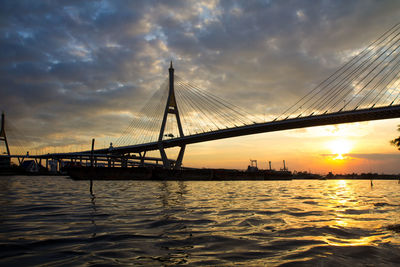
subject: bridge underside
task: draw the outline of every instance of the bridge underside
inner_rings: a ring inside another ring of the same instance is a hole
[[[111,152],[120,154],[131,153],[137,153],[147,151],[158,150],[161,143],[163,148],[180,147],[190,144],[241,136],[253,134],[270,132],[311,127],[347,123],[367,121],[387,119],[400,118],[400,105],[394,105],[396,106],[383,107],[340,112],[313,116],[294,118],[263,123],[259,123],[209,132],[181,137],[162,141],[130,146],[118,147],[114,148]],[[109,153],[108,149],[102,149],[93,151],[96,153]]]

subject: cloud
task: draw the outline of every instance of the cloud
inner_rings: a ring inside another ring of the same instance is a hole
[[[366,161],[368,162],[367,166],[370,166],[378,164],[382,167],[386,166],[387,164],[386,168],[390,168],[394,170],[396,169],[397,163],[400,159],[400,154],[384,153],[379,153],[361,154],[357,153],[337,154],[331,154],[327,153],[329,154],[320,154],[321,157],[327,159],[337,160],[349,162],[349,161],[353,161],[353,162],[362,160],[360,161],[364,162]]]
[[[358,159],[363,159],[380,161],[393,160],[400,160],[400,155],[399,153],[395,154],[387,153],[380,153],[362,154],[358,154],[357,154],[350,153],[345,155],[349,155],[347,156]]]
[[[354,156],[353,158],[350,154],[331,154],[327,153],[329,154],[320,154],[320,156],[324,157],[322,158],[326,158],[336,160],[354,160]]]
[[[0,5],[0,107],[20,130],[29,134],[36,145],[50,143],[54,136],[68,136],[72,144],[75,135],[78,143],[81,139],[98,136],[118,136],[127,127],[132,116],[159,87],[166,77],[169,60],[174,60],[176,74],[255,114],[275,115],[281,112],[347,60],[351,54],[369,43],[396,22],[400,16],[400,2],[386,1],[169,1],[21,1],[4,0]]]

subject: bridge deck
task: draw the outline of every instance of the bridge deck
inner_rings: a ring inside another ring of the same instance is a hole
[[[400,118],[400,105],[393,106],[339,112],[327,114],[304,117],[294,118],[263,123],[258,123],[231,128],[197,134],[165,140],[162,141],[162,147],[167,148],[174,147],[208,141],[216,140],[253,134],[294,129],[309,127],[356,122],[396,118]],[[159,142],[152,142],[150,143],[140,144],[136,145],[119,147],[114,148],[112,152],[125,153],[138,153],[138,152],[155,150],[159,149]],[[108,149],[95,150],[95,153],[107,153]]]

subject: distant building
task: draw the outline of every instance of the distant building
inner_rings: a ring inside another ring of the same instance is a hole
[[[48,163],[49,167],[49,171],[52,173],[57,173],[57,172],[58,167],[57,166],[58,164],[56,160],[49,160]]]
[[[39,167],[37,163],[33,160],[24,160],[26,161],[22,162],[21,167],[26,171],[30,173],[35,173],[39,172]]]

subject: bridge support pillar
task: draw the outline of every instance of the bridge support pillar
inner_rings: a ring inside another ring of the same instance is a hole
[[[5,116],[3,112],[1,116],[1,120],[0,137],[0,141],[4,141],[8,157],[9,155],[10,157],[10,152],[6,135],[5,128]]]
[[[168,158],[165,151],[164,147],[160,144],[159,147],[159,149],[162,161],[163,161],[163,167],[166,169],[174,169],[176,170],[181,168],[184,154],[186,145],[182,145],[180,148],[180,150],[176,161],[175,164],[171,164],[171,162]]]
[[[126,155],[123,155],[121,158],[121,167],[127,168],[128,166],[128,159]]]
[[[180,169],[182,164],[184,154],[186,145],[184,145],[180,147],[180,151],[177,158],[174,168],[175,169]]]
[[[168,159],[162,144],[163,138],[168,116],[169,113],[175,115],[176,121],[178,128],[180,137],[183,137],[184,135],[179,113],[177,102],[175,95],[174,86],[174,69],[172,65],[172,60],[171,62],[169,72],[169,91],[166,105],[160,131],[158,140],[159,142],[159,149],[160,153],[163,163],[164,169],[180,169],[181,167],[185,149],[186,145],[180,146],[180,151],[177,159],[174,166],[172,166],[171,161]]]
[[[163,146],[162,145],[161,143],[159,146],[159,149],[162,161],[163,161],[163,167],[166,169],[171,169],[171,164],[169,160],[170,159],[168,159]]]
[[[140,160],[140,166],[143,167],[145,166],[144,162],[147,151],[144,151],[143,154],[143,156],[141,152],[139,152]]]

